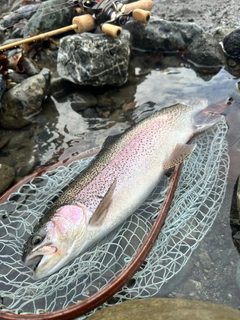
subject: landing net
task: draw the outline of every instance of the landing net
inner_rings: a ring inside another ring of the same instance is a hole
[[[92,157],[73,162],[67,167],[61,166],[38,177],[34,178],[31,182],[20,187],[18,191],[13,193],[6,202],[0,205],[0,286],[1,310],[19,313],[38,313],[54,311],[74,304],[93,294],[114,278],[128,263],[148,233],[157,214],[165,193],[168,182],[167,178],[163,179],[160,184],[149,198],[125,223],[103,240],[75,259],[67,266],[45,279],[34,281],[31,276],[32,272],[30,268],[23,266],[21,259],[24,244],[30,235],[45,209],[49,206],[52,200],[61,193],[62,188],[72,181],[77,174],[86,167]],[[131,281],[109,301],[105,303],[103,307],[116,303],[137,298],[152,297],[160,291],[162,286],[181,270],[187,262],[193,252],[212,225],[216,216],[220,209],[225,193],[229,163],[227,145],[225,138],[227,131],[227,124],[223,121],[212,129],[194,139],[197,144],[195,151],[185,162],[183,167],[174,199],[165,224],[152,250],[144,263]]]

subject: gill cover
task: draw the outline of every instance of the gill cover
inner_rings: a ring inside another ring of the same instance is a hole
[[[39,279],[48,276],[61,268],[75,257],[77,249],[85,242],[87,225],[89,218],[89,213],[84,205],[75,204],[73,205],[66,205],[59,208],[50,221],[45,224],[40,230],[34,233],[30,240],[29,247],[25,252],[23,256],[23,260],[27,266],[28,265],[39,261],[35,269],[34,275],[34,279]]]

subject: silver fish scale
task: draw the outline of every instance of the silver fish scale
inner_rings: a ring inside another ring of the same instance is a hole
[[[102,175],[98,177],[115,157],[119,157],[118,153],[122,151],[129,144],[131,140],[137,138],[138,140],[136,147],[131,149],[131,153],[134,159],[142,155],[147,156],[154,155],[148,148],[148,144],[146,143],[146,139],[152,140],[153,136],[157,134],[156,138],[160,140],[158,144],[161,149],[161,141],[164,142],[166,136],[168,137],[168,141],[174,141],[176,138],[176,134],[175,130],[169,131],[170,126],[173,130],[180,125],[184,131],[190,119],[189,114],[193,112],[193,108],[189,106],[181,104],[176,104],[176,105],[163,109],[142,120],[138,123],[124,132],[114,143],[104,147],[96,157],[90,164],[56,201],[44,216],[34,230],[37,230],[44,224],[51,219],[57,208],[67,204],[72,204],[78,202],[85,204],[90,208],[94,210],[99,203],[113,181],[121,174],[126,169],[122,164],[128,159],[123,157],[117,162],[119,163],[112,168],[108,168],[107,171],[106,176]],[[157,119],[159,128],[155,128],[150,125]],[[148,132],[139,139],[141,132],[146,128],[148,128]],[[136,165],[136,161],[132,163],[132,168]],[[116,168],[121,165],[121,170]],[[108,182],[106,185],[106,177],[107,176]],[[145,140],[145,144],[141,143]]]
[[[177,127],[184,131],[190,123],[191,117],[189,117],[189,112],[192,112],[192,108],[184,105],[177,105],[177,106],[164,109],[143,120],[131,129],[121,136],[119,140],[115,142],[99,160],[106,164],[105,168],[98,173],[87,186],[86,186],[76,195],[75,200],[87,206],[93,212],[95,211],[100,202],[116,178],[117,182],[115,193],[124,192],[125,186],[137,186],[137,182],[142,183],[142,178],[137,179],[140,175],[146,179],[151,178],[151,167],[159,166],[159,172],[162,171],[161,160],[168,156],[163,153],[164,146],[169,141],[173,141],[172,150],[175,146],[176,136],[176,132],[172,132],[168,129]],[[161,148],[162,158],[159,154]]]

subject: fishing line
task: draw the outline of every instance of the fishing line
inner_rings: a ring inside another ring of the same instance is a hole
[[[67,1],[65,2],[60,4],[56,4],[51,6],[46,7],[42,9],[30,10],[28,10],[24,13],[29,13],[33,12],[34,13],[43,11],[49,9],[51,10],[53,7],[57,7],[62,6],[66,4],[68,4],[68,6],[63,7],[66,8],[70,8],[76,6],[76,2],[75,4],[72,0],[71,2]],[[60,8],[60,9],[52,11],[42,15],[40,16],[43,17],[52,14],[56,12],[58,12],[62,10],[62,8]],[[14,24],[6,27],[5,26],[4,30],[8,29],[20,24],[23,24],[23,22],[18,22]],[[23,14],[17,13],[15,14],[14,14],[13,18],[18,17],[22,17]]]

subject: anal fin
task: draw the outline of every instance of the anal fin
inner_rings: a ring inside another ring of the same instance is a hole
[[[194,150],[196,146],[197,145],[180,144],[179,142],[175,147],[172,153],[168,159],[163,162],[163,166],[164,170],[174,167],[178,164],[184,161]]]
[[[111,185],[103,198],[96,209],[89,221],[89,225],[94,226],[99,226],[103,223],[105,216],[106,218],[107,213],[112,201],[112,197],[116,187],[117,179],[115,179]]]

